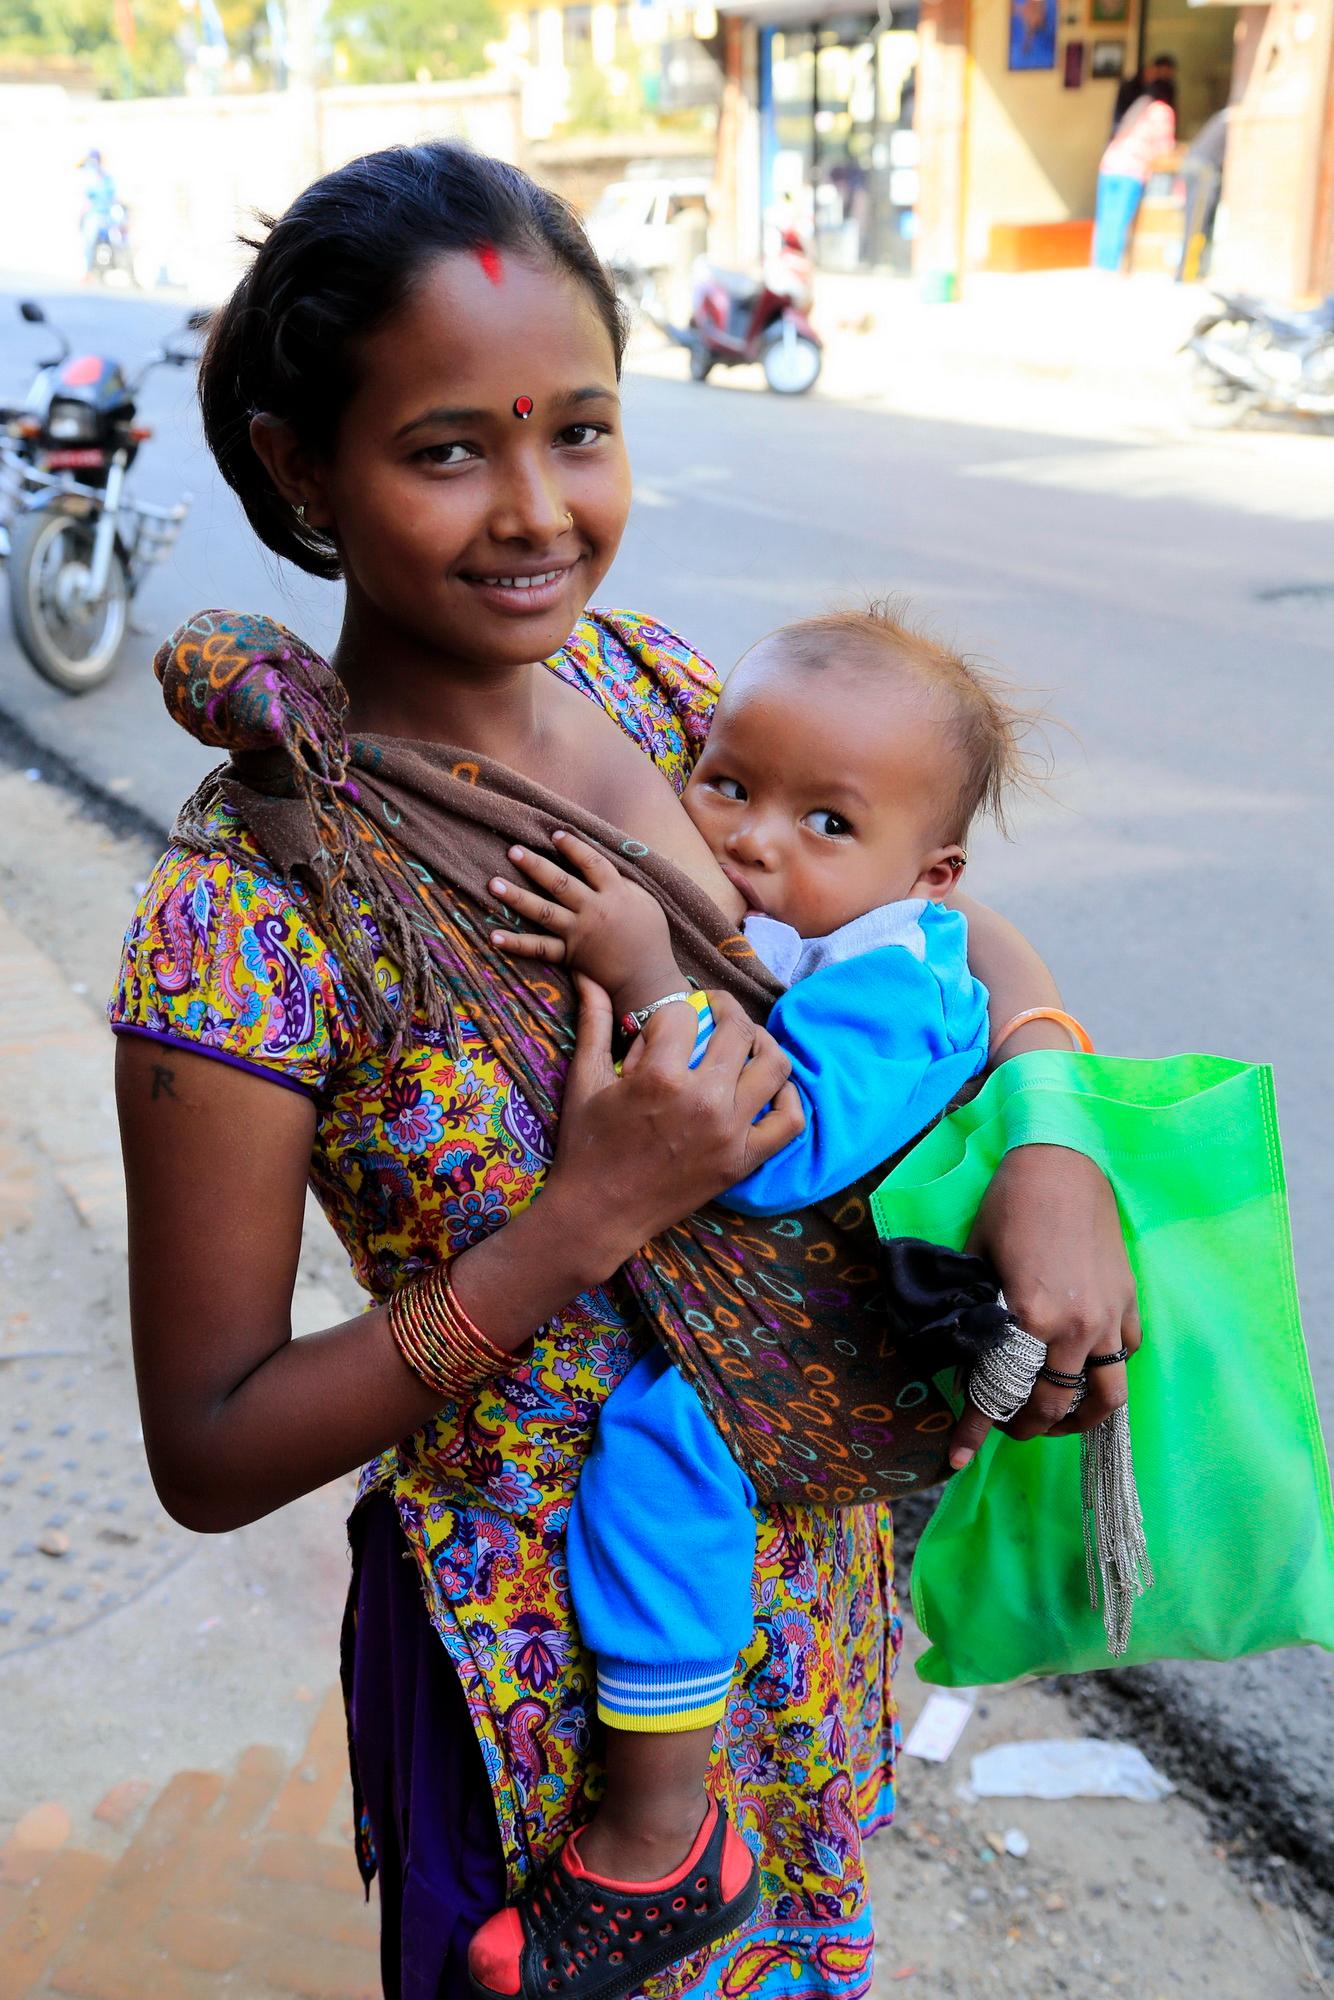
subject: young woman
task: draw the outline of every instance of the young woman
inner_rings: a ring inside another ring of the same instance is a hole
[[[693,1013],[664,1009],[618,1077],[607,996],[583,984],[572,1061],[569,992],[487,950],[485,884],[532,801],[644,863],[689,915],[696,859],[674,799],[705,736],[716,684],[707,665],[676,637],[635,614],[583,615],[616,552],[631,496],[617,391],[623,333],[613,293],[570,212],[512,168],[442,144],[370,156],[312,186],[271,230],[214,329],[200,384],[209,444],[263,541],[310,572],[345,579],[347,612],[331,671],[267,621],[204,613],[158,656],[176,719],[234,752],[232,779],[192,800],[131,924],[112,1018],[130,1210],[132,1318],[147,1450],[163,1504],[199,1532],[230,1530],[361,1464],[345,1658],[363,1868],[380,1870],[386,1993],[453,1997],[466,1991],[468,1938],[592,1813],[603,1781],[590,1744],[591,1684],[570,1619],[562,1555],[567,1508],[600,1403],[671,1315],[665,1259],[639,1256],[793,1136],[798,1121],[777,1049],[725,990],[707,1060],[692,1072]],[[865,1994],[873,1948],[861,1843],[892,1811],[894,1609],[888,1510],[763,1507],[758,1518],[756,1637],[739,1665],[712,1777],[720,1812],[759,1854],[761,1900],[748,1929],[719,1943],[681,1923],[682,1961],[642,1990],[767,2000]],[[1013,1306],[1067,1372],[1133,1328],[1134,1297],[1110,1190],[1083,1157],[1031,1147],[1005,1161],[979,1226]],[[293,1342],[288,1316],[309,1178],[377,1305],[353,1321]],[[613,1765],[582,1864],[613,1884],[679,1873],[685,1845],[637,1816],[634,1789]],[[974,958],[999,1022],[1057,997],[1041,962],[1005,923],[970,906]],[[1069,1399],[1043,1382],[1015,1428],[1031,1436],[1062,1423]],[[610,1992],[571,1957],[519,1991]],[[1064,1036],[1038,1023],[1006,1040],[1007,1056]],[[986,1429],[971,1412],[952,1443],[960,1464]],[[1106,1414],[1098,1375],[1077,1427]]]

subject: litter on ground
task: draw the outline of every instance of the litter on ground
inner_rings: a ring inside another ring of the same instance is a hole
[[[1093,1738],[1040,1740],[997,1745],[972,1757],[967,1791],[974,1797],[1026,1797],[1052,1800],[1079,1797],[1124,1798],[1151,1804],[1170,1795],[1176,1787],[1154,1769],[1136,1746]]]

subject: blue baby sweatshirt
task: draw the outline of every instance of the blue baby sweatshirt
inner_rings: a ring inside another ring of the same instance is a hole
[[[745,933],[755,952],[789,987],[772,1008],[767,1026],[789,1057],[806,1118],[805,1130],[770,1160],[720,1198],[724,1206],[746,1215],[781,1214],[836,1194],[891,1157],[935,1119],[985,1063],[988,1045],[988,995],[967,968],[967,924],[961,913],[924,899],[910,899],[879,907],[824,938],[802,940],[790,927],[758,914],[746,919]]]

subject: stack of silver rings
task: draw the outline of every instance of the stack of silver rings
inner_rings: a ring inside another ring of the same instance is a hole
[[[1123,1404],[1081,1437],[1081,1498],[1086,1569],[1091,1606],[1101,1610],[1110,1655],[1119,1659],[1128,1649],[1135,1601],[1154,1583],[1135,1478],[1127,1410]],[[1071,1391],[1070,1415],[1087,1395],[1087,1372],[1071,1375],[1048,1367],[1046,1345],[1011,1320],[1011,1333],[1001,1344],[985,1352],[972,1369],[968,1391],[976,1407],[995,1423],[1007,1423],[1028,1402],[1039,1376]],[[1086,1365],[1108,1365],[1126,1360],[1128,1351],[1119,1348],[1114,1354],[1093,1356]]]

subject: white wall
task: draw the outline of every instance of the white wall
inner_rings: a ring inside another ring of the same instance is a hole
[[[255,210],[279,214],[312,176],[369,150],[428,137],[459,137],[509,160],[522,158],[518,92],[508,84],[485,78],[450,84],[331,88],[303,98],[295,93],[101,103],[42,86],[0,89],[0,184],[8,190],[0,219],[0,267],[14,273],[74,278],[82,268],[78,228],[83,194],[76,164],[91,145],[99,148],[131,211],[132,234],[143,273],[151,282],[160,271],[198,296],[212,296],[233,283],[243,261],[236,234],[250,225]]]

